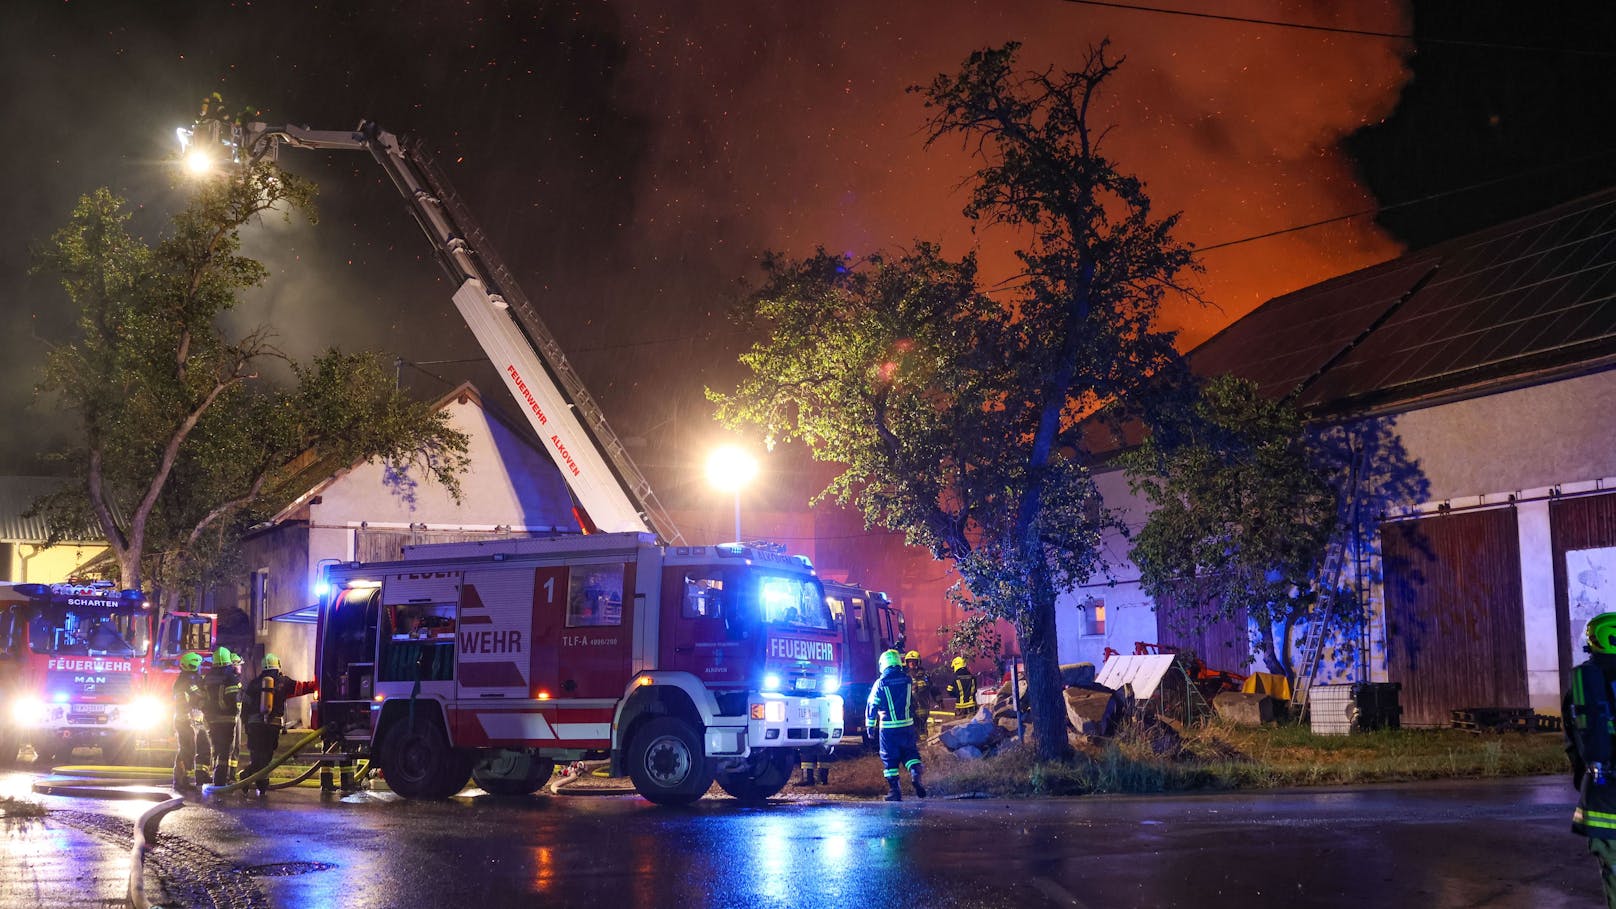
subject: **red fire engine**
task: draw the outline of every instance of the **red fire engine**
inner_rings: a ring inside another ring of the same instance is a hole
[[[554,762],[609,756],[616,775],[628,774],[638,792],[655,803],[682,804],[701,798],[714,780],[735,797],[756,801],[776,794],[790,778],[798,750],[835,744],[842,736],[841,636],[808,560],[742,544],[669,548],[648,534],[612,534],[413,546],[399,562],[344,565],[327,573],[334,593],[320,614],[319,721],[349,749],[370,750],[392,789],[408,797],[447,797],[473,780],[490,793],[535,792],[550,776]]]
[[[185,649],[210,650],[214,631],[213,616],[178,614],[165,617],[157,642],[153,642],[150,605],[139,590],[118,590],[112,581],[8,585],[11,595],[22,598],[0,613],[0,701],[6,712],[0,719],[0,763],[14,760],[21,745],[30,745],[45,762],[65,761],[76,747],[99,747],[109,763],[128,764],[144,741],[170,735],[169,695],[178,658]]]
[[[877,659],[883,650],[904,648],[906,634],[905,617],[885,593],[869,591],[853,583],[826,581],[824,585],[830,610],[841,631],[844,657],[842,672],[845,703],[844,731],[847,736],[862,736],[865,724],[865,705],[870,689],[878,676]]]

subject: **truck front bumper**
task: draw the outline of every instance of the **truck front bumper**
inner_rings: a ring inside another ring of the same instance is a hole
[[[759,748],[799,748],[820,747],[837,744],[842,736],[843,708],[842,698],[835,695],[800,697],[770,693],[752,695],[745,726],[710,726],[706,729],[705,748],[708,757],[742,757]]]

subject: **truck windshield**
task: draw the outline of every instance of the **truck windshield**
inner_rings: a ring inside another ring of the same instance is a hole
[[[766,623],[792,627],[828,630],[833,627],[831,614],[820,583],[815,579],[795,576],[764,574],[759,580],[763,616]]]
[[[47,608],[39,611],[29,623],[29,643],[34,652],[44,654],[100,655],[130,657],[145,652],[148,642],[146,615],[123,614],[110,609],[73,609]]]

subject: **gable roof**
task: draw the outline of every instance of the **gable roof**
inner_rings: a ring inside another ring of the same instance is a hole
[[[1202,376],[1229,373],[1252,380],[1275,398],[1295,391],[1298,406],[1315,417],[1328,418],[1411,408],[1616,367],[1616,187],[1529,216],[1451,240],[1269,300],[1189,353],[1191,368]]]
[[[291,475],[269,494],[287,503],[264,523],[271,525],[278,524],[297,515],[314,496],[318,495],[351,471],[367,463],[369,458],[355,461],[321,453],[318,449],[308,449],[290,463]],[[433,402],[434,410],[441,410],[455,403],[470,402],[504,426],[514,429],[522,440],[531,445],[535,437],[529,429],[526,433],[496,410],[485,407],[481,394],[471,382],[463,382]]]

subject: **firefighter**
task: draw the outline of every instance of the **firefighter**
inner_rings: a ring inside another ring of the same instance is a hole
[[[214,651],[213,666],[203,677],[202,684],[204,695],[202,711],[213,758],[213,786],[224,786],[232,781],[236,770],[236,731],[240,711],[241,679],[234,654],[227,647],[221,646]]]
[[[283,729],[285,704],[287,700],[312,693],[315,689],[315,682],[294,680],[281,672],[280,660],[276,655],[266,653],[261,662],[262,672],[244,688],[245,719],[245,735],[250,757],[244,776],[249,777],[270,764]],[[261,797],[268,792],[268,779],[266,775],[255,782],[256,791]]]
[[[809,751],[803,751],[804,757],[801,764],[803,773],[798,785],[805,786],[810,786],[819,785],[828,785],[830,758],[823,750],[816,749]]]
[[[911,683],[902,666],[902,660],[896,649],[882,652],[878,662],[881,675],[872,687],[866,713],[866,737],[873,736],[873,730],[879,729],[879,751],[889,789],[885,801],[901,801],[900,766],[909,770],[916,797],[924,799],[927,793],[923,783],[923,764],[919,755],[916,735]]]
[[[210,763],[210,753],[206,731],[198,725],[204,698],[201,673],[202,657],[199,653],[189,652],[182,655],[179,661],[180,671],[172,688],[172,725],[178,744],[173,773],[174,789],[193,789],[206,782],[206,768]]]
[[[911,683],[917,731],[919,736],[923,741],[929,734],[930,715],[935,703],[935,693],[929,677],[926,673],[919,652],[912,650],[904,655],[904,666]]]
[[[977,708],[976,698],[977,688],[977,681],[967,668],[966,661],[963,657],[955,657],[950,664],[955,673],[946,689],[946,694],[955,699],[955,716],[964,718],[974,713]]]
[[[1616,682],[1616,611],[1595,615],[1585,626],[1586,648],[1591,658],[1573,668],[1570,690],[1564,695],[1562,715],[1574,782],[1581,794],[1572,819],[1572,832],[1587,837],[1589,852],[1598,859],[1607,907],[1616,909],[1616,779],[1611,778],[1616,769],[1616,710],[1613,706],[1612,682]]]

